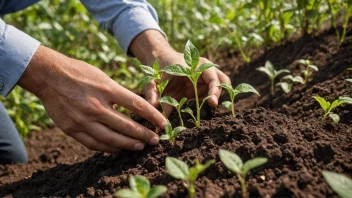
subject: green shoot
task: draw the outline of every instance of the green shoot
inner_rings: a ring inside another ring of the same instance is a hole
[[[181,126],[177,127],[174,129],[172,129],[172,127],[170,123],[168,123],[165,128],[165,130],[166,134],[160,136],[160,139],[163,140],[169,140],[173,146],[175,143],[176,138],[179,133],[186,129],[185,127]]]
[[[190,167],[184,162],[175,158],[171,157],[167,157],[166,160],[166,166],[168,174],[177,179],[179,179],[183,181],[186,188],[187,188],[188,192],[190,198],[195,198],[196,189],[195,188],[195,182],[197,179],[200,173],[202,172],[215,162],[215,160],[210,160],[205,163],[206,164],[202,164],[197,160],[196,159],[196,164],[194,167]]]
[[[318,70],[317,66],[311,64],[311,61],[303,59],[299,59],[301,60],[297,60],[297,62],[306,66],[306,69],[301,71],[304,77],[304,81],[303,81],[304,83],[303,84],[307,83],[310,76],[312,75],[313,71],[319,71],[319,68]]]
[[[232,114],[234,118],[235,117],[235,113],[234,102],[235,97],[240,93],[247,93],[249,92],[254,93],[260,96],[260,95],[252,86],[248,84],[242,83],[243,84],[239,84],[234,90],[230,85],[226,84],[222,84],[218,85],[220,86],[228,91],[228,92],[230,96],[230,100],[232,101],[225,101],[221,104],[228,108],[232,110]]]
[[[198,121],[196,117],[194,116],[193,111],[193,110],[188,107],[180,111],[186,113],[187,113],[191,115],[195,122],[197,127],[201,126],[200,125],[200,120],[199,122],[199,126],[197,126]],[[203,99],[199,109],[201,109],[204,104],[212,95],[211,95],[209,96],[208,96]]]
[[[167,187],[162,185],[159,185],[152,187],[149,181],[146,177],[138,175],[137,176],[133,176],[129,178],[130,189],[122,189],[117,191],[114,195],[118,197],[125,198],[156,198],[167,192]]]
[[[352,98],[348,97],[338,97],[340,98],[336,100],[331,103],[330,102],[325,100],[325,99],[318,96],[313,96],[313,97],[320,105],[323,109],[324,110],[324,114],[322,120],[322,122],[323,124],[328,115],[333,121],[333,122],[337,124],[340,120],[340,117],[336,114],[332,113],[331,111],[337,107],[345,103],[347,103],[352,104]]]
[[[212,63],[205,63],[201,65],[198,68],[199,60],[199,53],[195,46],[192,44],[190,40],[187,41],[184,51],[184,59],[187,65],[185,66],[179,64],[167,66],[163,71],[171,75],[188,77],[187,78],[192,82],[194,89],[196,102],[197,118],[196,123],[196,127],[200,127],[200,108],[198,94],[197,86],[197,82],[202,73],[206,70],[213,67],[217,67],[218,66]]]
[[[273,65],[270,61],[266,61],[265,66],[260,67],[256,69],[256,70],[260,71],[264,73],[269,77],[270,81],[270,91],[271,95],[274,95],[275,90],[274,87],[275,83],[275,79],[281,74],[286,73],[290,73],[290,71],[286,69],[278,70],[280,71],[275,70],[275,69]]]
[[[345,1],[345,5],[344,5],[346,10],[343,26],[343,30],[342,35],[340,39],[340,43],[343,43],[345,39],[346,31],[350,16],[352,15],[352,2],[350,0],[346,0],[348,1]]]
[[[156,61],[153,63],[153,67],[151,67],[144,65],[140,65],[140,66],[142,70],[146,75],[141,80],[138,85],[139,86],[141,87],[144,86],[154,80],[156,81],[157,91],[158,89],[159,97],[161,98],[164,91],[168,83],[168,80],[162,81],[161,80],[163,71],[161,70],[160,69],[158,60],[154,60]],[[166,114],[160,102],[160,107],[161,105],[163,115],[166,117]]]
[[[281,77],[281,82],[277,83],[276,86],[280,86],[283,90],[286,93],[292,92],[291,91],[294,84],[295,83],[299,83],[304,84],[304,80],[301,76],[297,76],[287,75],[282,78]]]
[[[180,100],[180,102],[178,102],[173,98],[169,96],[165,96],[160,99],[160,103],[165,103],[170,105],[176,108],[180,120],[181,126],[184,126],[184,124],[181,114],[181,109],[184,104],[187,100],[187,98],[185,98],[185,97]]]
[[[245,179],[247,174],[250,170],[262,165],[266,163],[268,160],[267,158],[259,157],[249,160],[243,164],[243,162],[240,157],[236,154],[227,150],[220,149],[219,154],[221,160],[228,169],[237,174],[238,179],[239,178],[241,186],[242,191],[242,195],[245,197],[247,194],[246,186],[245,183]]]
[[[352,193],[352,179],[351,179],[346,176],[342,174],[337,173],[328,171],[322,171],[322,174],[326,181],[333,190],[342,198],[347,198],[351,197]]]

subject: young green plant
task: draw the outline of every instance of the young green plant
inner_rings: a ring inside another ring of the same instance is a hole
[[[242,195],[245,197],[247,194],[246,186],[245,183],[245,179],[247,174],[250,170],[262,165],[266,163],[268,160],[267,158],[259,157],[249,160],[244,163],[238,155],[230,151],[222,149],[220,149],[219,154],[221,160],[228,169],[236,174],[240,181],[242,191]]]
[[[177,127],[174,129],[172,129],[172,127],[170,123],[168,123],[165,128],[165,130],[166,134],[160,136],[160,139],[163,140],[169,140],[173,146],[175,143],[176,138],[179,133],[186,129],[185,127],[181,126]]]
[[[340,97],[336,100],[331,103],[323,98],[318,96],[313,96],[313,97],[320,105],[324,111],[324,114],[322,120],[322,122],[323,124],[328,115],[333,121],[333,122],[337,124],[340,120],[340,117],[336,114],[332,113],[331,111],[337,107],[345,103],[347,103],[352,104],[352,98],[348,97]]]
[[[230,100],[232,101],[225,101],[221,104],[228,108],[231,109],[233,117],[235,117],[235,111],[234,104],[234,100],[237,95],[241,93],[250,93],[248,92],[254,93],[260,96],[260,95],[252,86],[248,84],[242,83],[243,84],[239,84],[234,90],[231,85],[226,84],[222,84],[218,85],[220,86],[228,91],[228,92],[230,96]]]
[[[260,67],[256,69],[256,70],[260,71],[264,73],[269,77],[270,81],[270,91],[271,95],[274,95],[275,90],[274,87],[275,83],[275,79],[280,75],[284,73],[290,73],[290,71],[286,69],[276,70],[275,69],[273,65],[270,61],[266,61],[265,66]]]
[[[168,80],[161,81],[163,71],[161,70],[160,69],[159,65],[158,60],[155,60],[152,67],[151,67],[144,65],[140,65],[141,68],[146,75],[142,78],[138,85],[139,86],[141,87],[144,86],[154,80],[155,80],[157,89],[159,94],[160,99],[168,83]],[[165,111],[164,110],[159,100],[160,105],[162,109],[163,115],[166,117]]]
[[[175,158],[171,157],[167,157],[166,160],[166,166],[168,174],[177,179],[179,179],[183,181],[186,188],[187,188],[188,192],[190,198],[195,198],[196,191],[195,186],[195,182],[201,172],[202,172],[215,162],[215,160],[210,160],[205,163],[206,164],[202,164],[197,160],[196,159],[196,164],[194,167],[190,167],[184,162]]]
[[[307,83],[309,79],[309,77],[313,74],[313,70],[314,71],[318,72],[320,70],[316,67],[318,66],[312,65],[310,60],[300,59],[301,60],[297,60],[297,62],[306,66],[305,70],[303,70],[301,71],[304,77],[304,81],[303,81],[304,83],[303,84]]]
[[[322,171],[322,174],[326,181],[333,190],[342,198],[350,198],[352,194],[352,179],[351,179],[346,176],[342,174],[329,171]]]
[[[129,181],[130,189],[122,189],[117,191],[114,195],[121,198],[156,198],[167,192],[167,187],[162,185],[159,185],[152,187],[149,181],[146,177],[139,175],[135,176],[130,177]]]
[[[280,86],[283,90],[286,93],[292,92],[291,91],[294,84],[295,83],[299,83],[304,84],[304,80],[301,76],[297,76],[287,75],[283,77],[280,82],[276,84],[276,86]]]
[[[165,96],[161,98],[160,101],[161,104],[164,103],[168,104],[176,108],[180,120],[181,126],[184,126],[184,124],[181,114],[181,109],[184,104],[187,100],[187,98],[185,98],[185,97],[180,100],[180,102],[179,102],[175,99],[169,96]]]
[[[184,51],[184,59],[187,65],[179,65],[181,64],[172,65],[165,67],[163,71],[171,75],[178,76],[182,76],[186,77],[192,82],[194,89],[196,104],[196,109],[197,113],[196,117],[196,127],[200,127],[200,109],[201,107],[199,103],[198,93],[197,86],[197,82],[202,73],[206,70],[213,67],[217,67],[218,66],[212,63],[205,63],[201,65],[198,68],[199,60],[199,53],[196,47],[192,44],[190,40],[187,41]]]
[[[197,127],[201,126],[200,125],[200,119],[199,121],[199,125],[197,125],[198,121],[198,120],[194,115],[193,110],[188,107],[186,108],[181,110],[181,112],[190,114],[192,118],[193,118],[195,122]],[[203,99],[200,105],[199,110],[201,109],[204,104],[212,95],[211,95],[209,96],[208,96],[204,98]],[[198,111],[197,114],[198,116],[200,113],[198,115]]]

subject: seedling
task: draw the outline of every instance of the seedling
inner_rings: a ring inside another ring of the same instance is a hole
[[[294,84],[295,83],[299,83],[304,84],[304,80],[301,76],[297,76],[288,75],[284,76],[281,80],[281,82],[277,83],[276,86],[280,86],[283,90],[286,93],[292,92],[291,91]]]
[[[162,81],[161,80],[162,75],[163,71],[161,70],[160,69],[159,65],[158,60],[155,60],[153,64],[153,67],[151,67],[144,65],[140,65],[141,68],[146,75],[146,76],[143,77],[139,83],[138,86],[144,86],[154,80],[155,80],[160,99],[168,83],[168,80]],[[166,118],[166,115],[162,105],[160,105],[162,109],[163,114]]]
[[[256,69],[256,70],[260,71],[264,73],[269,77],[270,81],[270,91],[271,95],[274,95],[275,89],[274,91],[275,80],[278,76],[284,73],[290,73],[290,71],[286,69],[276,70],[275,69],[273,65],[270,61],[266,61],[265,66],[260,67]]]
[[[193,111],[193,110],[188,107],[180,111],[186,113],[187,113],[191,115],[195,122],[196,123],[198,122],[196,117],[194,116]],[[212,95],[210,95],[203,99],[199,109],[201,109],[204,104]],[[199,124],[198,128],[200,126],[200,122],[199,120]],[[196,125],[197,127],[197,124]]]
[[[195,182],[201,172],[202,172],[215,162],[215,160],[210,160],[205,163],[206,164],[201,164],[197,159],[196,161],[196,165],[193,167],[189,168],[189,166],[184,162],[175,158],[171,157],[167,157],[166,160],[166,166],[168,173],[168,174],[177,179],[179,179],[183,181],[186,188],[187,188],[188,192],[190,198],[194,198],[196,193],[195,186]]]
[[[220,86],[228,91],[228,92],[230,96],[230,100],[232,101],[224,101],[222,104],[226,107],[232,110],[232,114],[234,118],[235,117],[235,113],[234,102],[235,97],[240,93],[247,93],[249,92],[254,93],[260,96],[260,95],[252,86],[248,84],[242,83],[243,84],[239,84],[234,90],[230,85],[226,84],[222,84],[218,85]]]
[[[173,145],[175,144],[175,140],[178,134],[187,128],[183,127],[183,126],[176,127],[175,129],[172,129],[172,127],[170,123],[168,123],[165,128],[165,132],[167,133],[161,136],[160,137],[161,140],[170,140],[171,144]]]
[[[183,120],[181,114],[181,109],[184,104],[187,100],[187,98],[185,98],[185,97],[180,100],[180,102],[179,102],[173,98],[169,96],[165,96],[160,99],[160,103],[165,103],[170,105],[176,108],[180,120],[181,126],[184,126]]]
[[[303,84],[307,83],[309,78],[313,73],[313,71],[319,72],[318,71],[320,70],[317,67],[317,66],[311,64],[311,61],[303,59],[299,59],[301,60],[297,60],[297,62],[306,66],[305,70],[303,70],[301,71],[304,77],[304,81],[303,81],[304,83]]]
[[[197,84],[199,78],[204,71],[208,69],[213,67],[217,67],[218,66],[212,63],[205,63],[201,65],[198,68],[199,60],[199,53],[195,46],[192,44],[190,40],[187,41],[184,51],[184,59],[187,65],[185,66],[179,64],[167,66],[163,71],[164,71],[169,74],[177,76],[183,76],[188,78],[192,83],[194,88],[196,103],[197,116],[196,123],[196,127],[200,127],[200,108],[198,95]]]
[[[247,193],[245,182],[245,179],[246,175],[250,170],[262,165],[266,163],[268,160],[267,158],[259,157],[246,161],[244,164],[240,157],[236,154],[227,150],[220,149],[219,154],[221,160],[228,169],[233,172],[236,173],[240,181],[242,191],[242,195],[246,197]]]
[[[340,118],[337,114],[332,113],[331,111],[337,107],[345,103],[347,103],[352,104],[352,98],[348,97],[338,97],[340,98],[336,100],[331,103],[330,102],[325,100],[325,99],[318,96],[313,96],[314,99],[319,102],[320,106],[323,108],[324,112],[323,119],[322,117],[322,122],[323,124],[325,120],[328,115],[333,121],[333,122],[337,124],[339,122]]]
[[[326,181],[333,190],[342,198],[350,198],[352,194],[352,179],[351,179],[346,176],[342,174],[337,173],[328,171],[322,171],[322,174]]]
[[[138,175],[137,176],[133,176],[129,178],[130,189],[122,189],[117,191],[114,195],[123,198],[156,198],[167,192],[167,187],[162,185],[159,185],[152,187],[149,181],[146,177]]]

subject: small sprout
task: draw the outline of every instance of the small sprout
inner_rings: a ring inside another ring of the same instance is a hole
[[[235,97],[240,93],[247,93],[249,92],[254,93],[260,96],[260,95],[252,86],[248,84],[242,83],[243,84],[239,84],[234,90],[230,85],[226,84],[222,84],[218,85],[220,86],[228,91],[228,92],[230,96],[230,100],[232,101],[225,101],[221,104],[228,108],[232,110],[232,114],[234,118],[235,117],[235,113],[234,102]]]
[[[345,103],[347,103],[352,104],[352,98],[348,97],[338,97],[340,98],[336,100],[331,103],[330,102],[325,100],[325,99],[318,96],[313,96],[314,99],[319,102],[320,106],[323,108],[324,112],[323,119],[322,117],[322,122],[323,124],[325,120],[328,115],[333,121],[333,122],[337,124],[339,122],[340,118],[338,115],[331,112],[333,109]]]
[[[130,177],[129,181],[130,189],[122,189],[117,191],[114,195],[118,197],[125,198],[156,198],[167,192],[167,187],[162,185],[159,185],[152,187],[149,181],[146,177],[138,175]]]
[[[303,84],[307,83],[310,76],[312,75],[313,71],[314,71],[318,72],[319,70],[317,66],[311,64],[311,61],[303,59],[299,59],[301,60],[297,60],[297,62],[306,66],[306,69],[301,71],[304,77],[304,81],[303,81],[304,83]]]
[[[197,85],[198,80],[202,73],[206,70],[213,67],[217,67],[218,66],[212,63],[204,63],[198,67],[199,61],[199,53],[195,46],[192,44],[190,40],[187,41],[184,51],[184,59],[187,65],[185,66],[179,64],[167,66],[163,71],[171,75],[178,76],[183,76],[188,78],[192,83],[194,88],[196,103],[197,116],[196,123],[196,127],[200,128],[200,111],[201,107],[199,104],[198,92]]]
[[[195,122],[196,124],[197,122],[197,120],[193,113],[193,110],[188,107],[180,111],[186,113],[187,113],[191,115]],[[204,98],[203,98],[202,102],[200,106],[200,110],[204,104],[212,95],[211,95],[209,96],[208,96]]]
[[[206,164],[201,164],[197,159],[196,161],[196,165],[193,167],[189,168],[189,166],[184,162],[175,158],[171,157],[167,157],[166,160],[166,166],[168,174],[177,179],[179,179],[183,181],[186,188],[187,188],[188,192],[190,198],[195,198],[196,189],[195,188],[195,182],[197,179],[200,173],[202,172],[215,162],[215,160],[210,160],[205,163]]]
[[[173,98],[169,96],[165,96],[160,99],[160,103],[165,103],[170,105],[176,108],[176,109],[178,113],[181,125],[182,126],[184,126],[183,120],[181,114],[181,109],[184,104],[187,100],[187,98],[185,98],[185,97],[180,100],[180,102],[178,102]]]
[[[160,97],[161,97],[168,83],[168,80],[162,81],[161,80],[163,71],[161,70],[160,69],[158,59],[153,63],[153,67],[151,67],[144,65],[140,65],[142,71],[147,75],[143,77],[139,83],[138,86],[142,87],[154,80],[155,80],[158,92]],[[162,106],[161,106],[163,114],[166,118],[165,112]]]
[[[277,83],[276,86],[280,86],[283,90],[286,93],[292,92],[291,91],[294,84],[295,83],[299,83],[304,84],[304,81],[302,77],[301,76],[297,76],[287,75],[282,78],[281,77],[281,82]]]
[[[262,165],[266,163],[268,160],[267,158],[259,157],[246,161],[244,164],[240,157],[236,154],[230,151],[226,150],[220,149],[219,154],[221,160],[228,169],[237,174],[237,176],[239,179],[241,184],[242,194],[244,197],[248,194],[247,193],[245,182],[245,179],[247,174],[250,170]]]
[[[177,127],[174,129],[172,129],[172,127],[170,123],[168,123],[165,128],[165,130],[166,134],[160,136],[160,139],[163,140],[170,140],[171,144],[174,145],[175,143],[176,138],[178,134],[186,129],[185,127],[181,126]]]
[[[274,95],[275,90],[274,87],[275,83],[275,79],[280,75],[284,73],[290,73],[290,71],[286,69],[282,69],[278,71],[276,70],[275,69],[273,65],[270,61],[266,61],[265,66],[260,67],[256,69],[256,70],[260,71],[264,73],[269,77],[270,81],[270,87],[271,85],[270,91],[271,95]]]
[[[342,174],[337,173],[328,171],[322,171],[322,174],[326,181],[333,190],[342,198],[350,198],[352,194],[352,179],[351,179],[346,176]]]

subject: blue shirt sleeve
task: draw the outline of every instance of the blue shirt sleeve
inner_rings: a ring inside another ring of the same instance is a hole
[[[41,43],[23,32],[10,25],[5,24],[5,23],[0,17],[0,94],[5,97],[13,88],[25,70],[30,61],[40,44]]]
[[[157,30],[165,36],[165,33],[161,29],[158,24],[158,17],[156,12],[154,8],[145,0],[81,0],[87,9],[95,18],[98,22],[102,28],[113,34],[119,43],[121,47],[126,53],[130,55],[128,51],[130,44],[135,37],[142,32],[146,30],[151,29]]]

